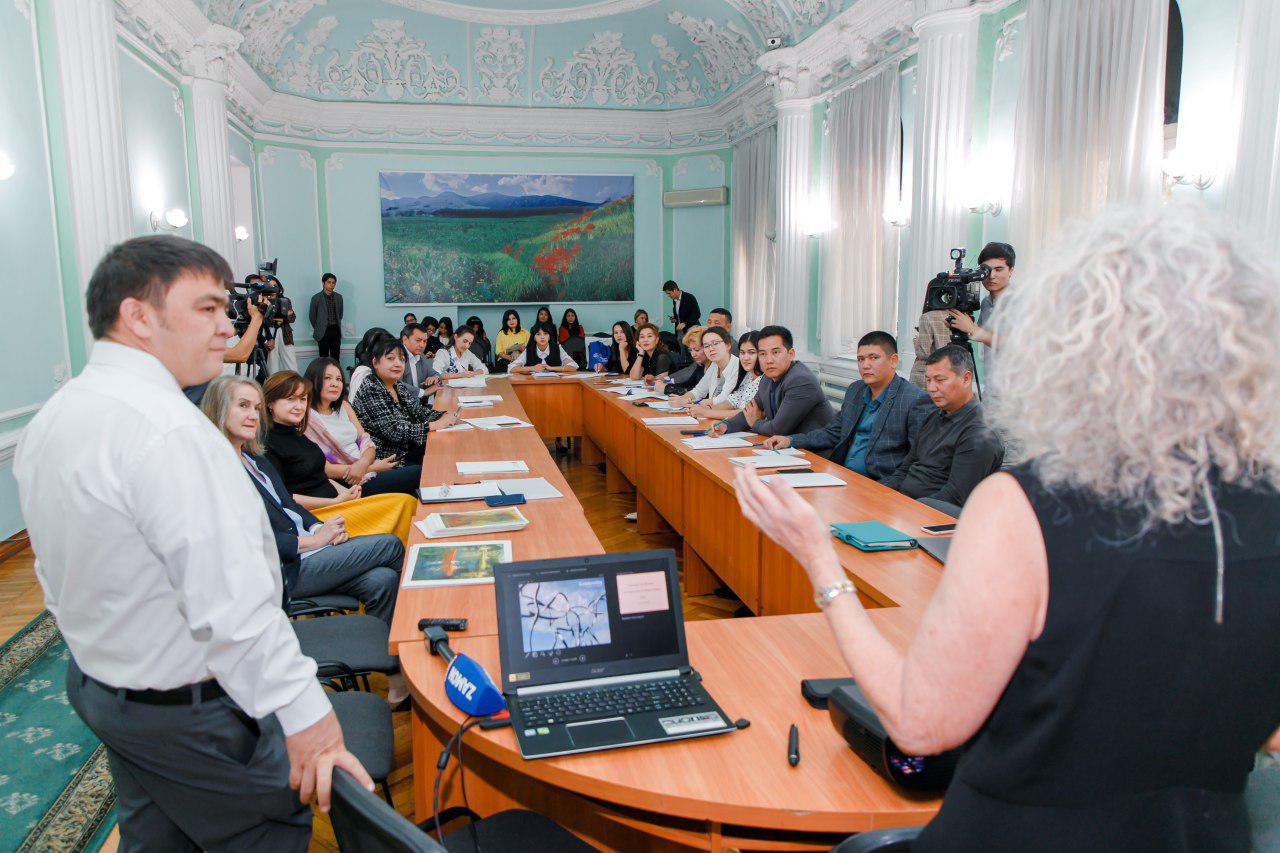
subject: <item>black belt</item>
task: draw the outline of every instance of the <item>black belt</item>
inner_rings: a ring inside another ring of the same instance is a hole
[[[211,679],[194,684],[167,690],[146,689],[142,690],[115,688],[85,675],[87,679],[106,691],[119,695],[128,701],[157,706],[181,706],[197,704],[214,700],[226,695],[225,691],[217,681]]]

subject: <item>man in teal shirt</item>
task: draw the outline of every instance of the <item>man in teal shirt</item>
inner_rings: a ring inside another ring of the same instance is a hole
[[[929,398],[923,391],[896,374],[899,360],[895,338],[886,332],[873,330],[858,341],[857,356],[860,379],[849,385],[838,417],[822,428],[790,436],[772,436],[763,445],[774,449],[793,447],[819,452],[855,472],[876,480],[891,474],[906,456],[921,422],[934,408]]]

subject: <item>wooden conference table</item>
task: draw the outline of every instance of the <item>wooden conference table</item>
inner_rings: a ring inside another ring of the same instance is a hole
[[[579,436],[584,463],[604,461],[609,492],[636,491],[639,533],[673,528],[683,539],[684,586],[690,595],[710,592],[723,581],[759,618],[694,622],[685,626],[691,663],[727,714],[750,720],[750,727],[727,735],[533,761],[521,759],[511,729],[472,730],[464,737],[468,801],[481,815],[509,807],[531,808],[548,815],[601,849],[824,850],[851,832],[928,822],[941,801],[900,790],[883,780],[852,754],[823,712],[810,708],[799,695],[800,679],[848,675],[829,629],[814,605],[804,570],[742,517],[733,494],[731,456],[746,454],[744,449],[691,451],[680,442],[679,428],[646,426],[641,419],[665,414],[618,398],[600,379],[490,378],[485,388],[438,393],[436,407],[453,411],[457,394],[501,395],[495,406],[472,411],[477,416],[511,415],[529,421],[536,429],[439,433],[429,437],[423,468],[424,485],[471,480],[456,473],[455,462],[522,458],[531,471],[518,477],[545,477],[564,497],[530,502],[520,508],[531,523],[522,531],[474,537],[510,539],[516,560],[603,553],[603,549],[542,439]],[[452,647],[478,660],[496,680],[500,671],[493,586],[400,590],[389,640],[413,693],[412,731],[416,818],[430,817],[436,758],[464,718],[443,695],[443,661],[428,654],[416,623],[422,616],[468,617],[468,631],[453,635]],[[866,554],[837,542],[840,561],[882,632],[904,649],[941,574],[941,566],[919,550]],[[811,468],[845,479],[847,486],[800,491],[830,522],[878,519],[907,532],[949,520],[944,515],[808,452]],[[463,803],[455,762],[440,783],[440,808]],[[799,725],[802,761],[793,769],[786,760],[787,731],[793,722]],[[480,501],[447,505],[450,510],[484,508]],[[415,526],[409,546],[426,540]],[[420,506],[418,519],[441,506]]]

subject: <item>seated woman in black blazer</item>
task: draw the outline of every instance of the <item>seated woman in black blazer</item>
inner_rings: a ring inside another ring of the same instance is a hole
[[[637,347],[639,355],[627,373],[633,379],[644,379],[649,385],[656,379],[665,379],[673,366],[671,357],[661,340],[659,330],[655,325],[646,323],[637,328]]]
[[[596,372],[606,372],[628,375],[633,362],[637,356],[634,334],[629,324],[624,321],[616,321],[612,327],[612,342],[608,359],[604,364],[597,363],[594,368]]]
[[[554,328],[548,324],[538,323],[533,328],[529,346],[512,361],[509,370],[510,374],[530,374],[536,372],[575,373],[579,366],[570,358],[563,354]]]
[[[421,464],[427,435],[430,429],[442,429],[457,423],[457,418],[449,413],[439,417],[418,401],[416,389],[400,382],[405,370],[406,351],[399,339],[384,339],[373,344],[369,354],[373,374],[362,384],[353,401],[356,416],[377,447],[377,457],[399,455],[408,464]]]

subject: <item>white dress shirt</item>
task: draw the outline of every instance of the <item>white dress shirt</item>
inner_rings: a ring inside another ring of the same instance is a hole
[[[357,365],[353,371],[348,386],[348,400],[354,400],[360,387],[367,378],[372,375],[371,368],[365,365]]]
[[[182,394],[173,375],[154,357],[138,349],[98,340],[86,369],[52,397],[23,432],[13,468],[45,598],[78,666],[89,676],[112,687],[167,690],[214,678],[242,709],[257,719],[276,714],[286,735],[316,723],[332,707],[316,678],[316,663],[303,655],[282,607],[282,580],[274,538],[262,502],[227,438]]]
[[[469,349],[463,354],[459,356],[454,347],[441,348],[435,355],[433,366],[436,372],[440,374],[469,371],[475,371],[486,374],[488,370],[476,355]],[[450,367],[452,361],[456,366]]]
[[[720,374],[718,365],[713,362],[708,362],[701,380],[691,389],[692,401],[710,400],[712,402],[721,402],[724,396],[723,388],[727,387],[731,388],[736,381],[740,368],[740,361],[731,355],[726,366],[724,376]]]
[[[518,356],[512,361],[510,366],[534,366],[544,363],[546,359],[550,357],[551,349],[549,345],[545,350],[539,350],[533,354],[533,359],[531,363],[529,360],[530,351],[536,346],[531,342],[529,346]]]

